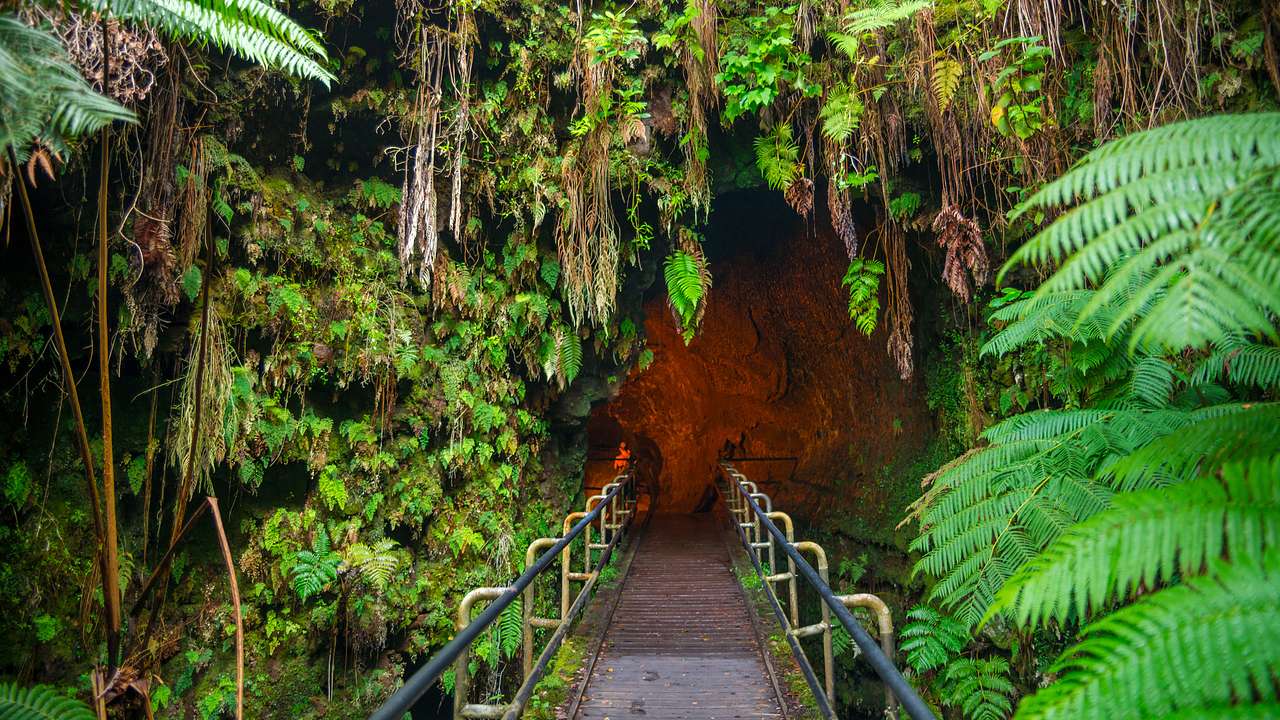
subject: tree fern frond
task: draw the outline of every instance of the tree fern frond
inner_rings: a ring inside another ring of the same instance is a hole
[[[1277,340],[1273,317],[1280,312],[1280,173],[1280,112],[1237,116],[1220,116],[1182,123],[1128,136],[1095,150],[1070,171],[1038,192],[1023,208],[1075,205],[1016,251],[1001,273],[1018,263],[1061,262],[1060,267],[1037,292],[1045,296],[1102,285],[1077,318],[1081,323],[1102,307],[1113,307],[1109,336],[1131,327],[1129,346],[1157,346],[1172,351],[1202,346],[1235,332],[1251,332]],[[1259,134],[1226,137],[1235,131]]]
[[[1134,592],[1138,587],[1154,587],[1177,576],[1202,572],[1207,562],[1224,556],[1259,556],[1280,541],[1280,462],[1274,458],[1247,464],[1230,464],[1222,470],[1222,479],[1208,477],[1185,484],[1117,495],[1112,507],[1075,526],[1011,578],[997,595],[988,615],[1008,611],[1018,623],[1032,626],[1052,620],[1078,619]]]
[[[0,154],[7,154],[7,149],[12,148],[19,162],[26,161],[34,143],[44,144],[57,153],[65,153],[67,142],[72,138],[89,134],[114,121],[137,122],[134,114],[110,99],[94,91],[80,75],[57,38],[42,29],[29,27],[13,15],[0,15]]]
[[[1133,363],[1127,396],[1144,407],[1161,408],[1167,406],[1173,393],[1178,374],[1175,368],[1163,358],[1154,356],[1146,356]]]
[[[960,658],[948,664],[942,674],[943,698],[945,704],[960,708],[966,720],[1005,720],[1013,709],[1012,698],[1015,689],[1008,677],[1010,670],[1009,662],[1002,657],[978,658]]]
[[[214,46],[266,67],[281,70],[296,77],[318,80],[328,86],[336,77],[324,66],[327,56],[322,44],[308,31],[262,0],[87,0],[87,4],[101,12],[105,11],[123,19],[145,22],[178,39]]]
[[[1249,386],[1264,390],[1270,390],[1280,386],[1280,347],[1243,342],[1219,348],[1199,363],[1190,380],[1195,384],[1216,383],[1230,383]]]
[[[1128,135],[1108,143],[1090,153],[1070,171],[1044,187],[1029,199],[1022,211],[1032,207],[1047,207],[1069,204],[1110,191],[1156,173],[1228,163],[1263,166],[1280,165],[1280,113],[1253,113],[1236,115],[1220,115],[1168,125]]]
[[[1156,483],[1180,482],[1198,473],[1207,473],[1229,462],[1269,456],[1280,446],[1280,403],[1244,403],[1212,406],[1189,412],[1174,412],[1183,419],[1174,432],[1163,433],[1132,452],[1121,455],[1101,469],[1103,474],[1110,477],[1111,484],[1120,489],[1131,489]]]
[[[899,649],[906,654],[907,663],[918,672],[924,672],[943,666],[958,654],[968,642],[968,628],[953,618],[926,605],[916,605],[907,614],[908,621],[899,634],[902,639]]]
[[[39,685],[24,688],[12,682],[0,683],[0,718],[7,720],[94,720],[95,715],[84,703],[61,695],[49,686]]]
[[[1184,584],[1158,592],[1084,628],[1081,641],[1065,653],[1052,670],[1062,673],[1061,679],[1020,703],[1016,720],[1136,720],[1182,713],[1197,717],[1197,708],[1277,701],[1276,675],[1280,672],[1280,553],[1270,551],[1265,558],[1238,557],[1229,565],[1215,561],[1208,575],[1187,580]]]

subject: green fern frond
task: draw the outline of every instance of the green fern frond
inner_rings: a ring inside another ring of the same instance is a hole
[[[933,0],[881,0],[870,7],[853,10],[845,16],[842,26],[842,32],[834,32],[829,34],[832,43],[851,59],[856,60],[863,35],[886,29],[912,17],[921,10],[933,7]]]
[[[1119,455],[1101,470],[1118,489],[1129,489],[1161,483],[1180,482],[1223,466],[1227,462],[1270,456],[1280,445],[1280,403],[1247,403],[1218,405],[1168,416],[1181,419],[1175,431],[1164,432],[1130,453]]]
[[[705,260],[680,250],[674,250],[666,259],[664,266],[664,277],[667,287],[669,304],[679,319],[684,330],[691,330],[696,324],[696,319],[708,289],[704,282],[709,281],[709,274],[704,266]]]
[[[1032,626],[1052,620],[1080,619],[1142,587],[1152,588],[1177,576],[1200,573],[1209,561],[1223,557],[1258,556],[1280,541],[1280,461],[1274,458],[1247,464],[1231,464],[1223,469],[1221,479],[1210,477],[1169,488],[1159,488],[1116,496],[1112,507],[1074,527],[1011,578],[997,596],[988,615],[1008,611],[1018,623]]]
[[[948,664],[942,674],[942,692],[944,704],[959,708],[967,720],[1005,720],[1013,709],[1012,698],[1015,689],[1008,677],[1010,670],[1008,661],[999,657],[981,659],[960,658]]]
[[[325,66],[327,55],[321,42],[310,32],[263,0],[88,0],[87,4],[100,12],[105,11],[123,19],[146,23],[177,39],[215,46],[262,66],[283,71],[296,77],[318,80],[327,86],[336,78]]]
[[[858,330],[869,337],[876,327],[880,308],[879,293],[881,278],[886,270],[883,263],[877,260],[869,260],[858,257],[851,260],[841,285],[847,287],[849,294],[848,312]]]
[[[1124,137],[1092,152],[1073,169],[1035,194],[1020,210],[1075,205],[1016,251],[1001,273],[1020,263],[1062,263],[1038,292],[1044,296],[1096,286],[1095,297],[1078,313],[1077,324],[1108,306],[1111,310],[1108,336],[1128,331],[1130,349],[1149,344],[1172,351],[1203,346],[1235,333],[1249,332],[1277,339],[1273,317],[1280,312],[1280,173],[1280,112],[1222,116],[1176,124]]]
[[[842,82],[829,90],[819,112],[819,118],[822,123],[823,136],[834,143],[841,144],[848,142],[860,125],[865,107],[855,91]]]
[[[1221,115],[1168,125],[1128,135],[1108,143],[1090,153],[1068,173],[1045,186],[1028,201],[1027,207],[1047,207],[1068,204],[1105,193],[1157,173],[1229,163],[1269,166],[1280,165],[1280,113],[1256,113],[1235,115]]]
[[[959,654],[968,642],[969,634],[966,626],[949,616],[925,605],[916,605],[907,614],[908,623],[902,628],[900,650],[905,653],[908,664],[918,672],[924,672],[943,666]]]
[[[1229,383],[1253,387],[1264,390],[1271,390],[1280,386],[1280,347],[1241,342],[1218,347],[1212,354],[1199,363],[1191,378],[1194,384]]]
[[[7,720],[94,720],[95,715],[84,703],[61,695],[49,686],[40,685],[24,688],[12,682],[0,683],[0,718]]]
[[[1274,680],[1280,672],[1280,553],[1271,552],[1264,558],[1236,557],[1230,565],[1215,561],[1208,575],[1187,580],[1184,584],[1158,592],[1084,628],[1081,641],[1065,653],[1052,670],[1063,674],[1059,680],[1021,703],[1015,720],[1135,720],[1181,714],[1200,718],[1199,709],[1260,702],[1276,704],[1278,690]]]
[[[757,167],[769,188],[776,190],[784,190],[793,184],[802,174],[803,167],[799,159],[800,148],[794,139],[791,126],[786,123],[779,123],[768,133],[757,137],[754,142]]]
[[[559,327],[556,345],[556,375],[562,388],[566,387],[573,382],[581,370],[583,359],[583,352],[581,340],[577,334],[568,328]]]
[[[517,596],[513,602],[504,608],[495,624],[496,644],[504,658],[512,658],[520,648],[523,640],[523,621],[522,598]]]
[[[0,154],[12,148],[19,162],[27,161],[34,144],[41,144],[60,154],[67,154],[67,143],[73,138],[93,133],[113,121],[136,122],[134,114],[108,98],[95,92],[81,76],[59,41],[44,29],[29,27],[13,15],[0,15]]]

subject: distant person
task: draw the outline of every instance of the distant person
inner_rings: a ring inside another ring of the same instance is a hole
[[[618,453],[614,460],[613,466],[615,470],[621,471],[626,469],[630,462],[631,452],[627,447],[625,441],[619,443]]]

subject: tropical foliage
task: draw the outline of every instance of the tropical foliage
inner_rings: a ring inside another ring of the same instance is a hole
[[[719,230],[734,206],[781,214],[750,251],[769,259],[793,236],[829,255],[800,269],[795,301],[775,303],[779,318],[821,307],[835,315],[812,326],[858,348],[857,375],[811,395],[855,407],[857,387],[935,410],[938,438],[907,417],[871,431],[897,463],[875,469],[852,439],[828,508],[810,529],[850,548],[847,581],[885,593],[902,625],[902,660],[928,700],[953,718],[1274,715],[1274,654],[1239,650],[1243,637],[1271,643],[1280,372],[1277,338],[1277,17],[1247,0],[1079,4],[940,0],[624,3],[358,3],[351,0],[260,0],[22,0],[0,16],[0,226],[13,260],[0,275],[0,362],[6,369],[0,483],[0,674],[57,685],[59,691],[0,686],[0,712],[81,712],[93,680],[110,683],[108,714],[167,717],[365,717],[421,659],[453,636],[456,601],[468,588],[509,583],[530,539],[554,535],[583,485],[592,412],[656,359],[645,338],[660,321],[691,341],[717,313],[711,264],[735,274],[724,295],[777,279],[740,275],[741,239]],[[476,691],[505,697],[516,679],[520,608],[514,605],[475,647]],[[881,701],[847,651],[839,684],[842,717]],[[784,342],[786,402],[803,394],[805,338]],[[915,544],[890,527],[935,467],[910,515]],[[554,617],[555,593],[539,592],[537,616]],[[993,296],[987,270],[1012,257]]]
[[[1275,700],[1269,679],[1280,667],[1280,655],[1253,652],[1255,633],[1274,626],[1276,544],[1280,537],[1279,404],[1266,400],[1280,378],[1274,374],[1274,290],[1280,279],[1274,228],[1280,216],[1280,196],[1271,195],[1278,164],[1268,145],[1278,127],[1276,115],[1212,117],[1140,133],[1104,146],[1033,196],[1022,211],[1078,203],[1020,248],[1006,267],[1029,261],[1053,263],[1054,271],[1035,293],[998,309],[991,318],[1003,326],[983,352],[1006,355],[1036,342],[1060,345],[1074,371],[1058,392],[1069,407],[1018,414],[983,433],[988,443],[936,472],[911,514],[920,524],[918,571],[937,579],[928,598],[969,626],[1007,620],[1030,631],[1045,624],[1078,629],[1078,639],[1049,670],[1061,678],[1020,703],[1018,718],[1206,716]],[[1232,373],[1230,347],[1243,356],[1239,382]]]

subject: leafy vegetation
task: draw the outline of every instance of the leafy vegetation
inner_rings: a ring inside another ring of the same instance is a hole
[[[845,3],[472,3],[369,5],[343,0],[299,0],[284,13],[260,0],[14,2],[0,19],[0,216],[16,256],[0,278],[0,361],[13,377],[0,399],[12,427],[0,442],[0,635],[10,649],[0,672],[68,690],[0,688],[0,703],[79,713],[92,673],[113,679],[108,712],[124,716],[148,702],[158,717],[365,717],[413,665],[452,636],[456,599],[469,588],[509,582],[530,539],[552,535],[581,490],[590,410],[655,360],[641,306],[665,288],[672,323],[690,343],[715,299],[706,251],[718,193],[777,193],[840,264],[851,329],[881,336],[901,378],[915,378],[940,428],[923,494],[910,509],[914,579],[873,560],[841,567],[843,582],[875,586],[905,614],[903,659],[928,700],[957,717],[1263,716],[1275,712],[1274,606],[1280,369],[1280,158],[1275,17],[1242,0],[1088,4],[892,0]],[[519,615],[509,610],[473,654],[478,683],[497,696],[512,688]],[[207,517],[179,531],[217,495],[242,611],[225,592],[227,571]],[[866,522],[863,488],[838,477],[829,524]],[[907,535],[876,526],[856,552],[901,558]],[[855,661],[846,655],[840,692],[860,693]],[[549,718],[564,688],[551,683],[536,711]],[[864,712],[868,697],[841,697],[841,713]],[[987,270],[1007,260],[995,292]]]

